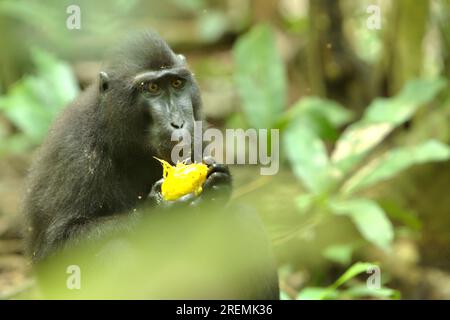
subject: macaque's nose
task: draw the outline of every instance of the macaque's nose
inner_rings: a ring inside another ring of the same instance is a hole
[[[171,126],[175,129],[182,129],[184,125],[185,121],[181,119],[179,120],[172,120],[171,122]]]

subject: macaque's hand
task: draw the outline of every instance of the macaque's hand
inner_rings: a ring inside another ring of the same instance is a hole
[[[210,202],[217,202],[225,204],[229,198],[231,193],[231,185],[232,179],[227,165],[217,164],[212,157],[205,157],[202,162],[208,166],[208,170],[207,177],[203,185],[203,192],[197,196],[193,193],[187,194],[173,201],[165,200],[161,193],[161,188],[164,178],[157,181],[153,186],[148,198],[149,201],[158,206],[167,207],[183,205],[195,206],[205,201]]]

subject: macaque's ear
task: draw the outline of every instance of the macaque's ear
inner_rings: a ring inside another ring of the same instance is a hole
[[[109,77],[107,73],[103,71],[100,71],[99,76],[99,89],[100,93],[102,93],[106,91],[109,87]]]

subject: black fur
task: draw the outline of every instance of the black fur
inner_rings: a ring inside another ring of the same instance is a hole
[[[138,206],[140,201],[146,199],[154,182],[162,176],[161,164],[154,159],[155,151],[153,147],[155,143],[148,140],[148,118],[135,110],[137,94],[132,89],[132,79],[137,73],[148,70],[157,70],[163,67],[172,67],[183,62],[155,32],[144,32],[129,39],[114,53],[104,69],[108,75],[109,83],[105,94],[100,94],[99,84],[93,84],[65,109],[52,126],[47,138],[30,170],[29,181],[24,204],[28,250],[34,261],[38,261],[65,244],[68,239],[76,241],[76,234],[86,229],[95,229],[111,216],[128,212]],[[195,115],[198,120],[201,103],[198,89],[195,84],[191,93]],[[100,235],[105,232],[99,228],[92,233]]]

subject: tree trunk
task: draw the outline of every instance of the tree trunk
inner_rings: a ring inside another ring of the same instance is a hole
[[[421,76],[423,64],[423,56],[422,43],[427,27],[429,12],[429,0],[396,0],[391,3],[392,7],[388,15],[388,25],[383,27],[384,34],[383,45],[384,50],[377,76],[376,84],[379,95],[392,95],[398,92],[403,86],[407,80]]]
[[[308,76],[311,87],[311,93],[315,95],[331,98],[356,111],[361,112],[371,99],[368,72],[368,66],[356,56],[346,38],[343,31],[343,17],[339,0],[311,0],[309,3],[309,34],[307,54],[308,62]]]

